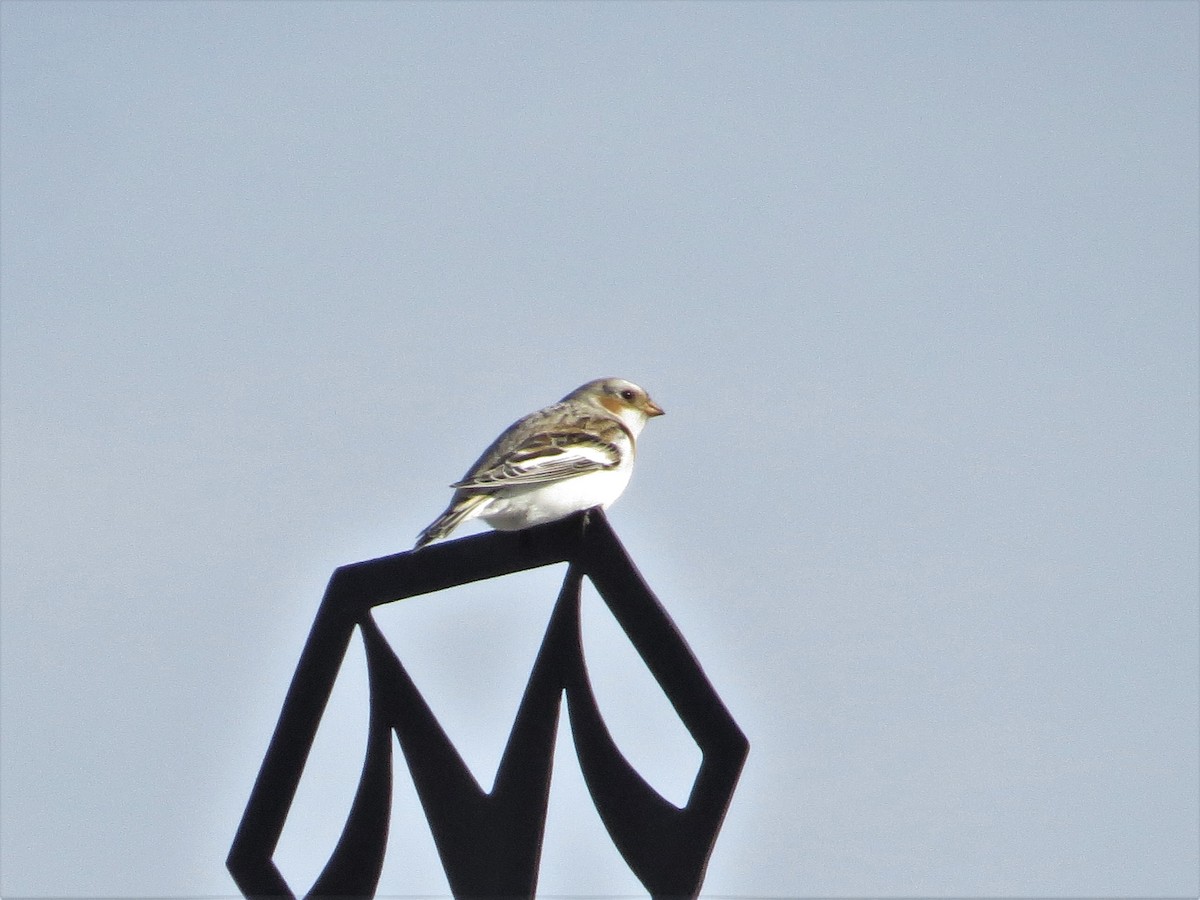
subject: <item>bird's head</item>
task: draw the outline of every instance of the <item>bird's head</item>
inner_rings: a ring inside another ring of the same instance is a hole
[[[665,411],[654,402],[643,388],[627,380],[619,378],[605,378],[588,382],[566,396],[563,400],[582,400],[596,404],[622,420],[636,435],[650,418],[663,415]]]

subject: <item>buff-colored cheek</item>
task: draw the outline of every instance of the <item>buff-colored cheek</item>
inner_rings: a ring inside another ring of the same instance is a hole
[[[599,403],[609,411],[615,415],[619,415],[622,410],[623,406],[619,400],[610,396],[606,395],[601,397]]]

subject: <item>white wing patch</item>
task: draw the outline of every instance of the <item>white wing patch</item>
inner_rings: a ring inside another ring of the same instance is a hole
[[[584,433],[575,433],[568,435],[535,435],[523,445],[515,449],[488,469],[472,473],[469,477],[451,486],[465,491],[494,489],[498,487],[546,483],[600,470],[615,468],[620,464],[622,454],[619,446]]]

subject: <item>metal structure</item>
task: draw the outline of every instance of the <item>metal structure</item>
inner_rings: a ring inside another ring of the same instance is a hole
[[[601,819],[629,867],[653,897],[697,897],[710,854],[748,752],[749,743],[716,694],[678,630],[641,577],[599,509],[521,532],[492,532],[337,568],[329,583],[284,702],[280,717],[227,860],[228,869],[246,897],[295,897],[272,859],[330,694],[354,631],[360,630],[367,655],[370,704],[367,749],[359,784],[340,838],[308,897],[373,897],[377,888],[387,844],[392,794],[392,733],[396,735],[429,823],[451,890],[456,897],[531,897],[535,894],[558,722],[564,696],[581,771]],[[483,792],[377,626],[370,611],[378,605],[467,583],[563,562],[569,566],[490,792]],[[580,636],[580,585],[588,577],[630,640],[703,754],[686,806],[678,808],[656,792],[624,758],[605,725],[590,684]]]

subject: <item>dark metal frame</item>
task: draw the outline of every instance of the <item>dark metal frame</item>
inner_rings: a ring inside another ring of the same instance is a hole
[[[308,897],[374,896],[385,855],[392,797],[392,732],[396,734],[427,818],[452,891],[456,897],[531,897],[535,894],[559,713],[564,695],[576,749],[587,787],[610,836],[635,875],[653,897],[697,897],[710,854],[748,752],[749,743],[720,700],[673,622],[641,577],[599,509],[521,532],[492,532],[337,568],[329,583],[289,689],[276,728],[226,862],[245,896],[295,897],[272,860],[327,702],[355,628],[361,631],[368,661],[370,713],[366,755],[358,788],[340,839]],[[570,563],[490,792],[483,792],[379,630],[370,612],[375,606],[471,582],[563,562]],[[623,757],[606,728],[588,679],[580,635],[580,585],[588,577],[657,681],[703,754],[686,806],[678,808],[656,792]]]

